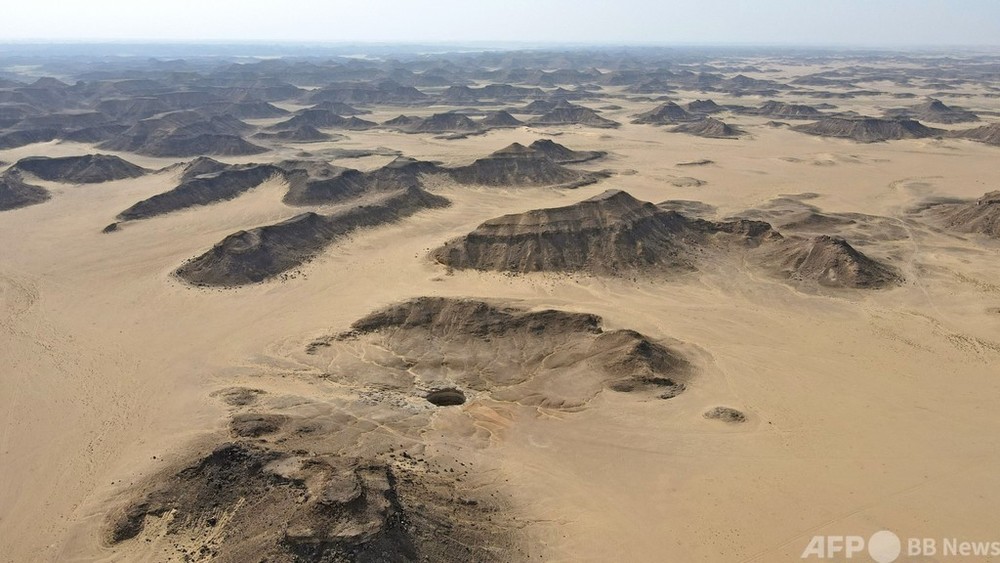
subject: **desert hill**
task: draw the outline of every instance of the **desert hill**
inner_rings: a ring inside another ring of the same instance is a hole
[[[527,148],[539,154],[543,155],[560,164],[580,163],[602,158],[608,154],[603,151],[582,151],[574,150],[555,142],[550,139],[539,139],[530,144]]]
[[[949,229],[957,232],[982,234],[994,238],[1000,238],[1000,191],[992,191],[975,200],[967,201],[951,201],[929,204],[926,208],[927,215],[935,222]]]
[[[523,125],[523,122],[519,120],[505,110],[499,110],[487,114],[478,124],[482,127],[492,128],[515,127]]]
[[[666,81],[659,78],[652,78],[641,82],[630,85],[624,89],[626,92],[638,94],[658,94],[663,95],[675,93],[677,91]]]
[[[376,311],[352,324],[352,330],[339,338],[375,343],[410,363],[409,371],[422,380],[461,393],[472,391],[487,393],[499,400],[509,400],[560,408],[573,408],[584,404],[603,390],[650,393],[662,399],[672,398],[682,392],[691,375],[690,366],[681,354],[637,332],[629,330],[603,331],[601,318],[595,315],[554,310],[531,311],[469,299],[420,297]],[[560,362],[546,362],[558,350]]]
[[[995,123],[975,128],[949,132],[948,136],[963,138],[972,140],[995,146],[1000,146],[1000,123]]]
[[[385,127],[391,127],[401,129],[405,129],[419,124],[422,120],[420,117],[403,115],[398,115],[397,117],[387,120],[381,124]]]
[[[259,557],[277,560],[344,560],[357,557],[365,560],[386,551],[394,554],[393,560],[402,562],[417,561],[417,541],[400,523],[416,515],[402,509],[395,475],[390,468],[331,456],[308,461],[278,446],[255,444],[256,439],[224,443],[175,474],[161,476],[156,487],[131,505],[110,524],[107,541],[112,545],[119,545],[144,535],[148,519],[167,512],[176,515],[176,523],[168,533],[175,537],[196,536],[207,533],[218,523],[218,527],[245,540],[221,543],[214,556],[227,560],[247,560]],[[253,496],[263,502],[252,511],[238,511],[240,500]],[[284,533],[260,524],[261,515],[286,523]],[[330,523],[332,511],[342,514],[339,522],[348,525],[342,530]],[[274,469],[282,462],[298,469],[292,474]],[[220,520],[218,514],[223,511],[234,517]]]
[[[194,111],[179,111],[164,116],[141,120],[118,136],[98,145],[103,149],[163,157],[182,157],[212,155],[233,156],[259,154],[267,150],[244,140],[240,135],[252,128],[233,116],[214,116],[206,118],[203,113]]]
[[[447,169],[447,173],[458,183],[491,186],[516,186],[520,185],[541,186],[577,187],[598,181],[602,176],[597,173],[579,171],[567,168],[555,162],[547,156],[543,152],[514,143],[468,165]]]
[[[128,126],[116,124],[105,124],[65,132],[58,135],[62,140],[74,142],[87,143],[101,143],[120,135],[128,130]]]
[[[249,164],[243,165],[228,166],[218,171],[205,173],[186,179],[176,187],[166,192],[158,194],[137,203],[118,214],[117,218],[122,221],[143,219],[194,206],[206,205],[235,198],[245,192],[258,186],[270,178],[283,173],[280,168],[270,165]]]
[[[17,170],[9,170],[0,175],[0,211],[9,210],[41,203],[48,200],[51,196],[48,191],[44,188],[26,183]]]
[[[15,148],[31,144],[52,141],[59,137],[60,133],[59,129],[49,128],[44,129],[26,130],[17,130],[0,133],[0,149],[6,149]]]
[[[254,138],[265,140],[276,140],[294,142],[314,142],[325,141],[333,139],[332,135],[324,133],[312,126],[308,125],[299,125],[299,126],[277,131],[262,131],[254,135]]]
[[[332,175],[324,172],[320,175],[310,174],[290,177],[289,190],[284,198],[286,204],[299,206],[336,203],[369,194],[390,192],[421,186],[420,175],[436,173],[442,170],[437,164],[403,157],[398,157],[390,163],[376,170],[365,172],[352,169],[343,169]]]
[[[458,113],[449,112],[434,114],[417,122],[408,127],[408,131],[420,133],[468,132],[478,131],[480,129],[479,125],[468,117]]]
[[[780,119],[814,119],[824,115],[821,111],[811,106],[800,104],[794,104],[771,100],[766,102],[757,108],[747,108],[741,111],[747,114]]]
[[[950,124],[979,121],[979,117],[972,112],[958,108],[948,106],[939,100],[930,97],[926,102],[909,108],[898,108],[885,111],[885,116],[891,118],[914,119],[934,123]]]
[[[522,272],[550,271],[565,272],[579,271],[602,275],[623,275],[639,271],[662,272],[693,271],[698,248],[711,243],[742,247],[755,245],[776,235],[766,222],[740,220],[716,223],[699,219],[691,219],[673,211],[663,210],[650,203],[639,201],[624,191],[610,190],[598,196],[564,207],[535,210],[489,220],[464,237],[450,242],[431,253],[436,261],[454,268]]]
[[[877,289],[900,285],[902,277],[896,269],[869,257],[854,248],[845,239],[822,235],[813,238],[789,237],[774,245],[759,249],[761,263],[778,275],[797,282],[816,282],[823,286],[840,288]]]
[[[115,123],[113,118],[100,112],[92,111],[81,112],[75,111],[73,112],[58,112],[28,117],[17,123],[17,129],[30,130],[51,128],[58,129],[61,133]]]
[[[282,131],[307,126],[319,129],[328,129],[333,128],[351,130],[366,130],[374,127],[378,124],[354,116],[344,117],[326,109],[314,109],[310,108],[298,112],[290,118],[269,127],[269,131]]]
[[[615,128],[621,124],[600,116],[592,109],[582,106],[568,104],[555,108],[532,119],[526,123],[533,126],[544,125],[563,125],[576,124],[600,128]]]
[[[581,107],[564,100],[558,100],[536,99],[522,107],[516,108],[512,108],[509,112],[517,114],[541,115],[560,108],[570,108]]]
[[[129,178],[137,178],[144,175],[149,171],[116,156],[100,154],[63,157],[29,157],[20,160],[13,165],[15,169],[26,172],[45,180],[69,183],[98,183]]]
[[[423,102],[429,97],[413,86],[404,85],[394,80],[389,79],[372,82],[354,81],[336,83],[311,91],[302,100],[306,102],[316,104],[327,101],[351,104],[411,104]]]
[[[289,114],[289,111],[285,110],[265,101],[257,100],[246,100],[242,101],[229,103],[222,103],[216,106],[206,106],[207,109],[221,115],[229,115],[239,119],[263,119],[281,117]]]
[[[370,114],[371,110],[360,109],[342,102],[330,101],[323,101],[308,109],[321,110],[325,110],[341,116],[352,116]]]
[[[890,140],[927,138],[942,134],[941,130],[930,128],[916,121],[904,119],[900,120],[890,120],[867,117],[850,118],[846,117],[828,117],[814,123],[794,126],[793,130],[813,135],[831,137],[846,138],[865,143],[879,142]]]
[[[695,114],[712,114],[724,111],[726,109],[710,99],[707,100],[695,100],[685,105],[685,109],[690,113]]]
[[[727,124],[715,118],[707,117],[696,121],[687,123],[683,123],[674,127],[669,131],[689,134],[709,138],[737,138],[744,132],[738,128]]]
[[[229,235],[207,252],[189,261],[175,271],[179,277],[193,284],[211,286],[237,286],[260,282],[302,265],[319,254],[330,244],[356,230],[393,223],[425,209],[445,207],[451,204],[446,198],[432,195],[416,186],[387,195],[371,204],[360,205],[329,215],[322,215],[312,212],[302,214],[283,222]]]
[[[136,97],[108,98],[100,101],[96,106],[96,110],[115,119],[125,122],[132,122],[152,117],[170,111],[170,106],[156,98],[152,97],[134,96]]]
[[[656,125],[671,124],[698,119],[680,106],[673,102],[666,102],[651,110],[635,115],[632,123],[639,124],[651,124]]]
[[[227,538],[233,541],[208,540],[200,553],[225,561],[391,561],[399,563],[472,560],[487,563],[500,563],[511,550],[518,533],[494,493],[456,495],[454,474],[450,478],[428,468],[428,462],[408,468],[363,448],[350,448],[351,455],[343,453],[344,440],[323,438],[307,430],[317,425],[316,417],[258,412],[255,404],[243,409],[239,397],[255,397],[253,389],[237,388],[224,397],[234,400],[239,411],[229,415],[230,436],[214,446],[188,454],[180,463],[169,465],[144,480],[124,507],[108,515],[103,541],[116,548],[162,540],[178,546],[193,538]],[[158,530],[153,522],[169,511],[172,519],[168,529]],[[439,531],[441,523],[448,523],[448,538],[443,540]],[[257,500],[252,510],[241,510],[249,497]],[[489,519],[481,518],[484,510],[490,513]]]
[[[209,174],[221,171],[227,169],[230,165],[216,160],[210,157],[203,156],[194,159],[189,162],[178,165],[182,167],[181,182],[186,181],[198,176],[205,174]]]

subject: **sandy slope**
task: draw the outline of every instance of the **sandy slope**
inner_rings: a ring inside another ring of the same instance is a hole
[[[867,534],[889,527],[902,535],[994,539],[1000,438],[995,406],[1000,358],[997,243],[937,232],[904,217],[903,208],[929,195],[976,197],[997,186],[996,149],[969,142],[924,140],[871,145],[808,137],[745,117],[726,120],[752,133],[745,141],[701,139],[629,123],[614,131],[568,127],[556,140],[575,149],[611,150],[613,157],[583,167],[637,171],[576,190],[433,187],[453,204],[337,244],[293,279],[230,290],[196,290],[171,277],[170,271],[233,231],[285,219],[299,212],[282,204],[283,186],[273,181],[234,200],[142,221],[110,236],[99,232],[121,209],[174,185],[170,174],[85,187],[43,183],[54,195],[46,204],[0,214],[0,491],[0,560],[138,560],[142,552],[110,550],[98,544],[105,509],[122,499],[129,486],[174,460],[198,437],[225,424],[222,407],[207,395],[215,389],[241,383],[294,394],[333,394],[310,383],[300,352],[313,337],[340,330],[377,307],[418,295],[501,297],[528,305],[600,314],[609,326],[682,341],[702,370],[684,395],[665,402],[604,393],[579,412],[545,411],[486,401],[466,403],[462,412],[489,430],[490,458],[496,460],[535,545],[531,555],[549,561],[796,560],[812,534]],[[449,275],[425,259],[425,252],[497,215],[571,203],[613,187],[625,189],[641,200],[692,199],[715,205],[723,216],[789,193],[818,192],[812,203],[827,211],[853,211],[897,217],[911,238],[864,247],[865,253],[891,258],[909,280],[901,289],[870,293],[807,294],[746,268],[718,267],[679,281],[659,283],[547,275],[511,276],[462,272]],[[308,149],[389,146],[409,156],[461,164],[515,141],[528,144],[542,132],[520,128],[457,141],[383,132],[351,132],[349,142],[310,144]],[[28,154],[74,154],[87,147],[45,144],[0,153],[8,163]],[[749,422],[734,427],[700,416],[716,404],[740,408]],[[673,187],[671,178],[705,179],[702,187]],[[632,105],[606,116],[621,121],[643,107]],[[386,157],[336,163],[374,168]],[[459,451],[485,447],[472,441],[447,446]],[[676,164],[708,158],[715,164],[679,168]],[[171,161],[128,156],[145,167]],[[441,413],[436,422],[445,430],[456,413]]]

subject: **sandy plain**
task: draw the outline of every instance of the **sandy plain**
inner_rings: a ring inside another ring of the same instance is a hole
[[[453,201],[451,208],[425,211],[399,223],[355,234],[285,280],[226,290],[190,288],[170,272],[231,232],[284,219],[299,212],[282,204],[283,184],[274,180],[234,200],[142,221],[108,237],[99,230],[133,202],[170,188],[176,178],[169,173],[84,187],[39,181],[54,193],[50,202],[0,215],[0,414],[0,558],[7,561],[106,561],[156,559],[159,547],[101,544],[106,513],[127,498],[130,488],[226,430],[227,408],[210,393],[233,385],[338,405],[344,389],[314,375],[322,371],[301,352],[312,339],[341,330],[374,309],[419,295],[500,299],[530,309],[552,308],[599,314],[608,328],[626,328],[679,343],[699,367],[686,392],[666,402],[604,392],[572,412],[473,398],[461,407],[433,412],[428,428],[414,429],[415,440],[429,450],[477,461],[510,496],[511,506],[529,540],[522,558],[549,561],[796,561],[813,534],[867,535],[885,528],[907,537],[995,538],[995,507],[1000,500],[1000,424],[994,404],[1000,388],[1000,270],[997,241],[943,232],[907,215],[906,209],[930,196],[976,197],[998,187],[997,148],[961,140],[913,140],[866,144],[813,137],[764,125],[765,118],[726,117],[751,133],[741,141],[701,139],[627,121],[651,104],[616,100],[623,108],[601,114],[626,123],[614,131],[576,127],[502,130],[457,141],[381,131],[349,133],[350,140],[307,145],[309,150],[387,146],[415,158],[461,164],[515,142],[551,138],[574,149],[610,151],[609,158],[579,167],[616,170],[615,176],[581,189],[430,187]],[[828,212],[858,212],[890,218],[907,236],[858,248],[896,264],[907,278],[902,287],[881,291],[802,291],[752,270],[720,264],[679,280],[650,281],[547,274],[450,273],[425,258],[429,250],[497,215],[572,203],[611,188],[624,189],[643,201],[696,200],[715,206],[719,218],[763,205],[782,194],[819,194],[808,202]],[[0,152],[1,159],[94,152],[88,144],[44,143]],[[734,426],[703,418],[701,413],[720,404],[745,411],[748,422]],[[334,163],[370,169],[389,161],[386,156]],[[176,161],[120,154],[134,163],[157,168]],[[838,99],[839,107],[871,114],[871,107]],[[379,107],[376,122],[404,112]],[[962,105],[987,109],[992,101],[973,98]],[[226,162],[280,159],[281,152]],[[697,187],[671,181],[692,176],[706,183]],[[712,165],[678,166],[706,158]],[[390,432],[375,423],[368,432]]]

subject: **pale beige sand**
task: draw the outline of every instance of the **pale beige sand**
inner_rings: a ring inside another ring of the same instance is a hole
[[[471,418],[491,420],[490,457],[500,464],[542,561],[796,560],[813,534],[868,534],[887,527],[902,535],[995,539],[995,508],[1000,498],[1000,419],[996,414],[1000,352],[1000,267],[997,242],[954,236],[902,221],[913,238],[864,247],[872,256],[892,256],[909,281],[898,290],[821,295],[805,293],[748,269],[711,269],[679,281],[659,283],[544,275],[518,277],[460,272],[450,276],[424,258],[427,251],[499,214],[571,203],[614,187],[644,200],[689,199],[716,205],[723,215],[759,205],[779,194],[816,192],[812,203],[827,211],[853,211],[903,218],[902,209],[930,195],[973,197],[998,188],[997,149],[965,141],[904,141],[867,146],[763,127],[763,119],[736,117],[725,122],[746,127],[752,138],[739,141],[701,139],[646,126],[624,124],[619,130],[567,128],[555,140],[572,148],[610,150],[612,157],[583,167],[634,171],[578,190],[431,188],[455,201],[450,209],[432,210],[334,246],[292,280],[229,290],[196,290],[171,277],[171,270],[235,230],[273,222],[298,213],[280,202],[284,187],[274,181],[235,200],[139,222],[109,236],[99,232],[122,208],[174,185],[171,175],[79,187],[46,183],[54,197],[44,204],[0,214],[0,560],[138,560],[137,552],[117,552],[98,545],[104,510],[137,482],[178,457],[197,437],[225,426],[224,410],[209,392],[242,383],[292,393],[311,393],[306,376],[273,377],[302,367],[296,357],[313,337],[341,330],[374,308],[417,295],[492,297],[603,315],[606,325],[679,340],[695,351],[702,369],[685,394],[664,403],[605,392],[579,413],[554,412],[473,401],[461,407]],[[544,132],[519,128],[456,141],[377,131],[350,134],[350,141],[310,144],[303,149],[392,147],[414,157],[462,164],[515,141],[527,144]],[[43,144],[0,153],[3,162],[34,154],[79,154],[87,146]],[[733,426],[701,417],[704,411],[721,404],[747,412],[749,422]],[[604,114],[620,121],[655,104],[625,104],[625,109]],[[670,180],[687,177],[708,181],[701,187],[675,187]],[[336,163],[370,168],[388,161],[386,157]],[[144,166],[163,166],[173,161],[122,155]],[[677,168],[676,164],[708,158],[715,164]],[[365,116],[379,121],[411,109]],[[293,155],[287,153],[238,159],[248,161]]]

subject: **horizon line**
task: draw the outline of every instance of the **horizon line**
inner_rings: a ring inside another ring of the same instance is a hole
[[[307,40],[279,39],[201,39],[195,40],[171,38],[156,39],[140,38],[24,38],[20,39],[0,39],[0,46],[91,45],[95,46],[118,45],[143,46],[242,46],[335,47],[442,47],[508,50],[512,48],[531,49],[558,47],[583,48],[589,47],[608,48],[673,48],[680,47],[725,48],[735,47],[746,48],[790,49],[801,48],[825,50],[883,50],[887,51],[910,50],[974,50],[979,49],[1000,50],[1000,43],[933,43],[929,44],[913,43],[811,43],[779,42],[774,43],[756,42],[614,41],[494,40],[490,39],[476,40]]]

